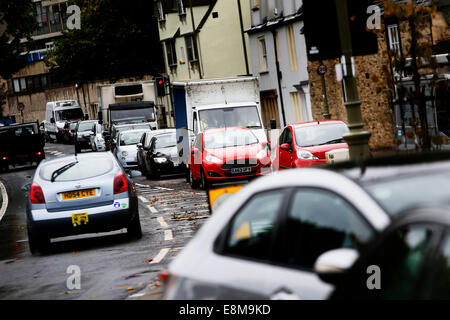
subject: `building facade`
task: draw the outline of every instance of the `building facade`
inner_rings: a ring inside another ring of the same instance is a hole
[[[250,40],[250,47],[253,75],[260,77],[261,101],[262,114],[264,125],[269,128],[271,120],[276,120],[276,128],[281,128],[288,124],[305,121],[312,120],[309,78],[307,67],[308,63],[307,59],[305,39],[301,32],[303,27],[302,0],[251,0],[251,27],[247,30]]]

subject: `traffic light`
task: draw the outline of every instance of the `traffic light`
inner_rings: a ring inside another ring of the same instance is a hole
[[[339,27],[337,18],[336,5],[336,0],[303,0],[304,24],[304,32],[307,48],[308,60],[313,61],[326,60],[339,58],[343,55],[340,45]],[[351,55],[356,56],[375,54],[378,52],[378,44],[376,34],[367,30],[367,20],[370,16],[367,12],[367,8],[377,2],[373,0],[347,0],[348,12],[353,51]]]
[[[165,78],[163,77],[156,77],[155,80],[157,89],[157,93],[159,97],[164,96],[166,95],[165,82]]]

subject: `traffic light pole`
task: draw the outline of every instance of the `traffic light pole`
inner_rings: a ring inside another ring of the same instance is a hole
[[[355,75],[353,74],[352,59],[352,45],[349,20],[347,2],[347,0],[336,0],[336,7],[339,29],[341,49],[345,60],[345,75],[343,79],[345,86],[346,99],[345,106],[347,110],[348,120],[348,124],[350,131],[348,134],[344,135],[344,139],[347,143],[349,147],[350,159],[358,161],[368,157],[370,152],[368,144],[371,133],[364,130],[364,126],[361,113],[361,102],[359,99]]]

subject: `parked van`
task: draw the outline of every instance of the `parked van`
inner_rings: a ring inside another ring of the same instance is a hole
[[[55,141],[61,142],[63,137],[64,130],[64,126],[67,121],[79,121],[84,119],[83,111],[78,101],[74,100],[63,100],[59,101],[55,101],[47,102],[46,107],[46,118],[44,122],[44,128],[46,136],[49,141]]]

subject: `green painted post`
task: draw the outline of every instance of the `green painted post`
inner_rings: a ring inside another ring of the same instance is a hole
[[[371,133],[365,130],[361,114],[361,102],[359,99],[355,75],[353,75],[352,66],[352,46],[349,19],[348,13],[347,0],[336,0],[336,6],[339,29],[341,48],[342,53],[345,58],[346,68],[346,75],[343,80],[345,85],[346,100],[345,105],[348,116],[348,121],[350,132],[343,137],[349,146],[350,160],[361,160],[368,157],[370,153],[368,144]]]

